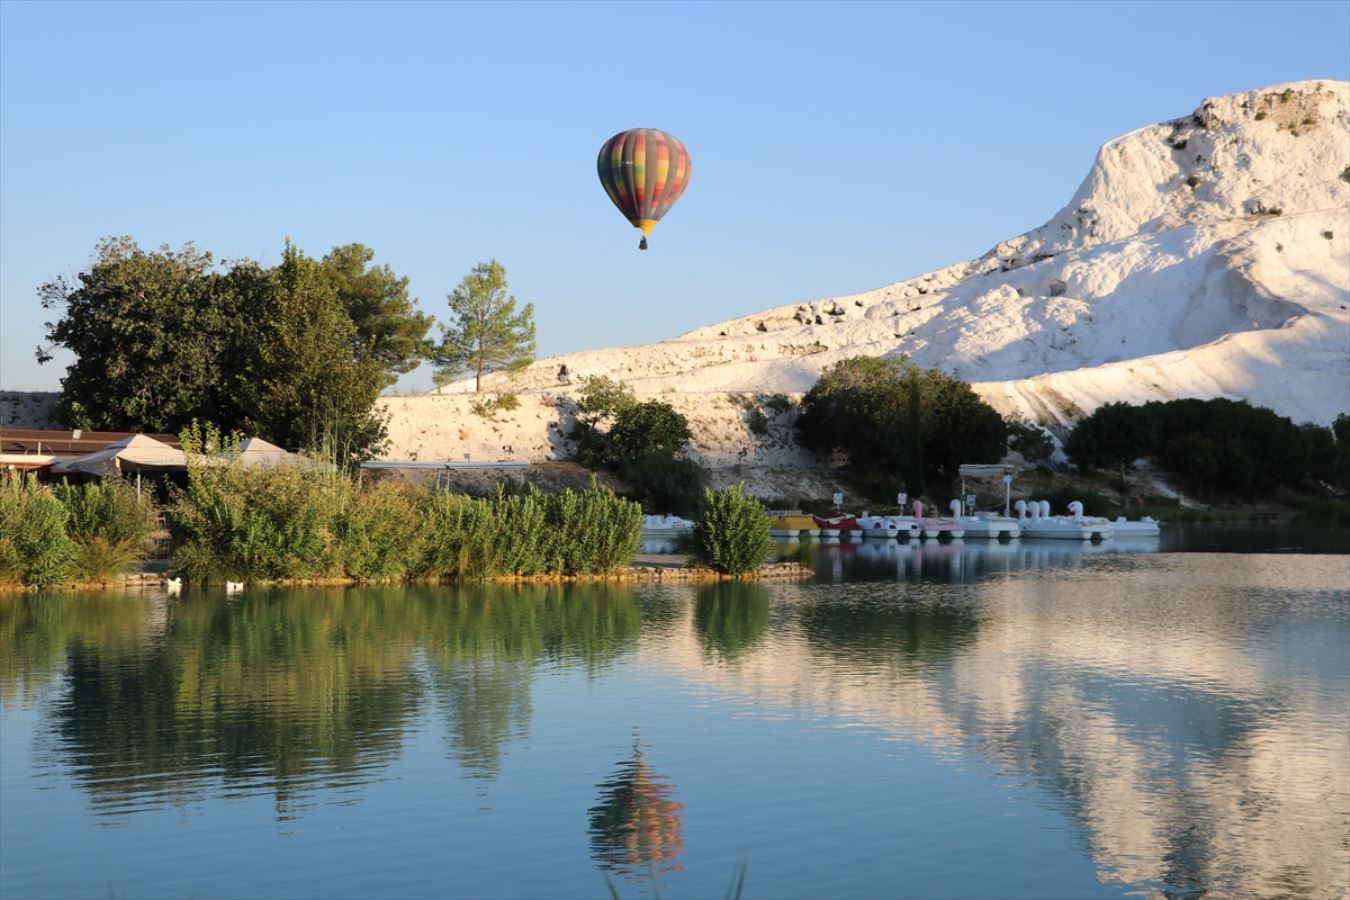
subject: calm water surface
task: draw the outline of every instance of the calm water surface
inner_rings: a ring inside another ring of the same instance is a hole
[[[0,597],[0,896],[27,897],[608,897],[607,877],[621,896],[721,897],[743,859],[746,897],[1106,897],[1181,894],[1342,897],[1350,893],[1350,556],[1327,554],[1179,553],[1176,535],[1141,546],[866,544],[814,549],[815,582],[771,585],[259,590],[228,601],[221,593]]]

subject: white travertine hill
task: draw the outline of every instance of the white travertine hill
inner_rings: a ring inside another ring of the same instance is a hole
[[[1329,80],[1290,83],[1207,100],[1190,116],[1135,130],[1104,145],[1073,199],[1047,223],[970,260],[865,293],[784,306],[709,326],[651,345],[580,352],[540,360],[513,382],[516,392],[560,392],[556,371],[565,363],[574,378],[605,373],[676,404],[699,431],[701,397],[802,392],[832,363],[851,356],[908,354],[923,367],[939,367],[970,383],[997,409],[1061,426],[1107,402],[1218,396],[1250,400],[1296,420],[1326,424],[1350,407],[1350,83]],[[414,440],[422,413],[443,415],[452,396],[390,399],[395,456],[415,450],[426,456],[478,450],[473,440]],[[760,456],[760,442],[738,435],[735,454],[700,448],[710,466]],[[528,452],[512,447],[515,456],[548,456],[547,442],[524,437]],[[473,390],[472,379],[444,391]],[[705,444],[718,445],[721,435],[705,435]]]

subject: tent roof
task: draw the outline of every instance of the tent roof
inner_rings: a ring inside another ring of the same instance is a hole
[[[270,465],[289,463],[298,459],[293,454],[260,438],[250,437],[240,443],[239,461],[245,465]]]
[[[959,467],[959,476],[968,478],[981,477],[1000,477],[1013,474],[1013,469],[1012,465],[992,464],[964,464]]]
[[[53,472],[79,472],[103,477],[129,471],[180,471],[186,469],[186,462],[182,451],[147,436],[138,434],[116,442],[96,452],[72,459],[62,461],[53,466]]]

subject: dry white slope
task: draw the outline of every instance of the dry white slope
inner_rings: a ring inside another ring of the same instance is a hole
[[[806,462],[783,444],[782,422],[773,422],[768,439],[747,428],[748,394],[797,393],[808,389],[824,368],[848,356],[909,354],[920,366],[939,367],[969,382],[998,410],[1061,426],[1107,402],[1217,396],[1246,399],[1299,421],[1328,423],[1350,405],[1350,82],[1294,82],[1207,100],[1192,116],[1139,129],[1105,144],[1075,197],[1050,221],[971,260],[868,292],[782,307],[716,324],[653,345],[580,352],[540,360],[514,381],[523,407],[491,424],[466,415],[472,381],[451,386],[439,395],[390,399],[392,456],[548,458],[557,452],[558,370],[565,363],[574,377],[607,374],[671,402],[691,417],[699,455],[712,467],[746,461],[772,466]]]

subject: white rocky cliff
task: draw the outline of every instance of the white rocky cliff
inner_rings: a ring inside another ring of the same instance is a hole
[[[519,393],[521,408],[490,421],[468,411],[474,398],[455,392],[389,400],[393,458],[551,458],[559,453],[558,419],[569,389],[555,379],[562,363],[577,377],[607,374],[673,404],[692,419],[697,453],[707,465],[794,465],[802,461],[785,443],[787,419],[762,403],[765,396],[806,391],[825,367],[848,356],[904,354],[970,382],[995,408],[1060,426],[1106,402],[1218,396],[1250,400],[1296,420],[1327,424],[1350,403],[1350,82],[1297,82],[1206,100],[1193,115],[1133,131],[1105,144],[1075,197],[1052,220],[973,259],[865,293],[781,307],[706,327],[658,344],[574,353],[540,360],[509,386],[503,379],[490,387]],[[751,428],[754,408],[766,413],[770,427]]]

